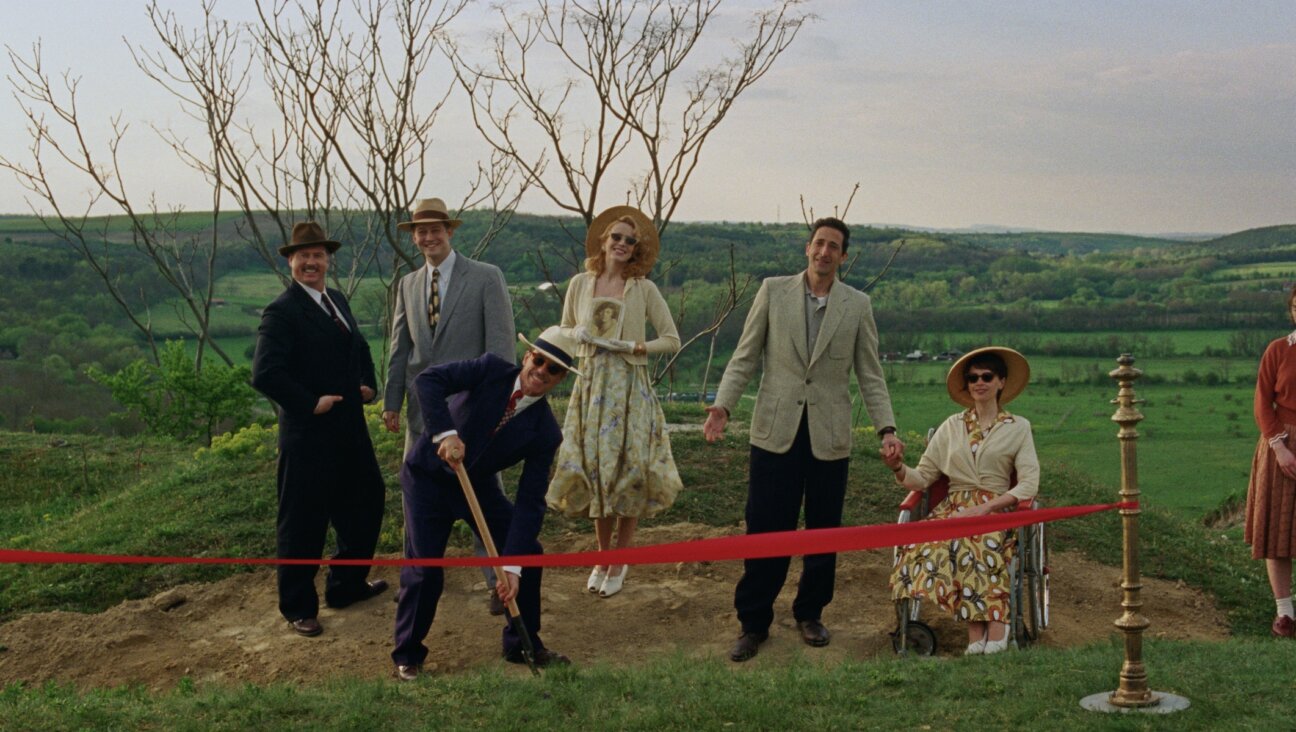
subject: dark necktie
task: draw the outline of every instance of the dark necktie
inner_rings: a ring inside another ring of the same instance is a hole
[[[434,268],[432,272],[432,276],[428,306],[428,318],[429,326],[434,332],[439,322],[440,312],[439,273],[439,269]]]
[[[326,294],[322,296],[321,300],[325,308],[328,312],[335,324],[343,334],[349,334],[349,329],[342,319],[341,320],[335,308]]]
[[[496,426],[491,433],[493,435],[503,428],[513,417],[516,411],[517,405],[522,396],[522,391],[519,389],[514,391],[509,400],[500,422]]]

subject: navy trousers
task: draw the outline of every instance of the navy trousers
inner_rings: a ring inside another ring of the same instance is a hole
[[[753,446],[750,451],[748,499],[745,512],[748,534],[795,530],[804,503],[806,529],[833,528],[841,526],[849,458],[827,461],[816,459],[812,453],[807,421],[804,412],[792,447],[785,453],[775,453]],[[766,633],[774,619],[773,605],[787,577],[790,556],[744,560],[744,573],[736,587],[734,603],[743,632]],[[820,620],[822,611],[832,600],[835,581],[836,554],[818,554],[804,556],[802,573],[793,606],[795,620]]]
[[[443,558],[454,521],[461,518],[476,532],[476,526],[456,475],[445,471],[430,472],[405,462],[400,475],[404,500],[405,526],[405,553],[408,558]],[[391,655],[395,664],[413,665],[422,664],[428,652],[423,642],[431,627],[444,586],[444,570],[439,567],[402,567],[395,625],[395,647]],[[499,548],[508,536],[513,507],[492,476],[483,476],[472,481],[489,530]],[[518,608],[536,651],[545,648],[539,636],[541,567],[523,568],[519,583]],[[517,650],[522,641],[510,624],[506,624],[502,635],[504,655]],[[539,554],[544,551],[536,538],[531,545],[514,549],[519,554]]]

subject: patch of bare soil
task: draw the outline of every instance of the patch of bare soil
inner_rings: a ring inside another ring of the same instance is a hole
[[[171,688],[184,676],[199,682],[309,682],[338,677],[388,677],[395,605],[392,592],[344,610],[321,609],[324,635],[306,639],[292,634],[277,611],[274,574],[268,571],[238,575],[216,583],[182,585],[145,600],[128,601],[99,614],[54,612],[25,615],[0,627],[0,683],[62,681],[89,688],[134,683],[157,689]],[[622,593],[604,600],[584,590],[589,568],[553,568],[545,570],[543,620],[545,643],[583,665],[631,665],[672,654],[723,659],[739,630],[731,601],[741,562],[632,566]],[[822,618],[834,635],[828,648],[810,648],[800,641],[789,611],[800,563],[794,559],[769,640],[747,667],[773,666],[797,657],[824,663],[892,655],[889,633],[896,623],[886,587],[892,552],[883,550],[840,555],[836,596]],[[474,567],[447,570],[446,589],[427,643],[431,650],[425,671],[448,675],[487,666],[508,666],[511,673],[526,674],[526,668],[504,664],[500,657],[500,619],[488,615],[485,585]],[[1120,614],[1119,569],[1096,564],[1075,553],[1054,553],[1051,559],[1051,627],[1043,636],[1042,645],[1060,647],[1091,643],[1117,633],[1112,623]],[[1203,592],[1180,583],[1144,578],[1142,594],[1151,637],[1221,640],[1228,636],[1225,616]],[[732,530],[679,523],[642,529],[639,544],[664,543],[724,535]],[[966,639],[961,625],[933,611],[924,617],[937,631],[940,655],[960,655]],[[549,553],[593,549],[593,536],[574,534],[549,543]],[[373,574],[397,585],[398,571],[379,567]]]

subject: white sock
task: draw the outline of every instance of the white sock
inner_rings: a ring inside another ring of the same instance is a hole
[[[1293,601],[1291,596],[1290,596],[1276,600],[1277,610],[1278,616],[1284,616],[1296,618],[1296,612],[1293,611]]]

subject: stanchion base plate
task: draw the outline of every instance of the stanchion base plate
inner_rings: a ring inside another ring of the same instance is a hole
[[[1081,707],[1087,710],[1102,712],[1157,714],[1167,714],[1186,709],[1190,706],[1190,702],[1186,697],[1164,692],[1150,692],[1156,703],[1140,707],[1132,707],[1118,706],[1111,703],[1110,698],[1113,692],[1109,691],[1095,694],[1082,698],[1079,703]]]

